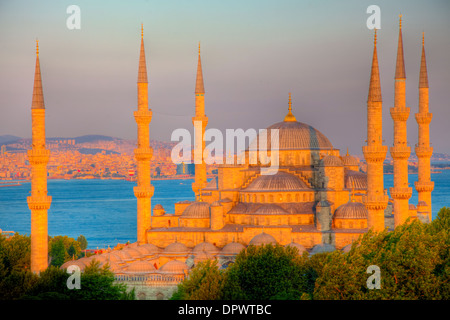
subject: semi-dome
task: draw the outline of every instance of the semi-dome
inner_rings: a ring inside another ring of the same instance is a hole
[[[79,270],[83,270],[86,266],[86,264],[82,261],[80,261],[81,259],[77,260],[73,260],[65,262],[60,268],[61,269],[67,269],[69,266],[74,265],[78,266],[81,269]]]
[[[186,208],[180,217],[185,218],[210,218],[210,213],[209,208],[210,206],[208,202],[195,202],[186,207]]]
[[[294,175],[283,171],[279,171],[273,175],[262,175],[258,177],[247,186],[243,191],[249,192],[264,191],[282,191],[311,190],[301,179]]]
[[[120,250],[114,251],[114,254],[121,258],[123,260],[133,260],[133,258],[130,253],[129,254],[127,250],[121,249],[123,250]]]
[[[249,245],[256,245],[254,246],[269,244],[275,244],[277,243],[276,239],[272,236],[263,232],[262,233],[257,235],[250,241]]]
[[[122,261],[122,260],[121,256],[115,253],[110,253],[109,256],[109,261],[112,262],[121,263]]]
[[[316,129],[309,125],[296,121],[281,121],[283,122],[275,123],[267,128],[267,149],[271,150],[271,141],[272,129],[277,129],[279,134],[279,143],[278,141],[279,150],[291,150],[308,149],[312,150],[327,149],[332,149],[333,147],[331,143],[326,136]],[[249,150],[258,150],[257,140],[261,139],[259,135],[250,145]]]
[[[275,204],[263,204],[253,213],[256,214],[267,215],[278,214],[288,214],[288,212],[279,206]]]
[[[327,155],[322,159],[320,160],[319,165],[325,167],[342,167],[343,165],[343,164],[340,158],[336,156],[332,155]]]
[[[293,242],[290,243],[284,246],[287,247],[294,247],[298,249],[298,251],[299,255],[304,254],[302,253],[306,251],[306,249],[303,245]]]
[[[364,204],[363,204],[359,202],[350,201],[342,205],[337,208],[334,214],[334,219],[367,219],[368,217],[368,211]]]
[[[242,244],[235,242],[231,242],[224,246],[221,251],[221,254],[226,255],[236,255],[240,253],[241,251],[245,249],[245,248]]]
[[[160,269],[159,268],[160,272],[169,273],[185,273],[188,271],[189,267],[185,263],[178,260],[172,260],[164,264]]]
[[[150,262],[146,261],[134,261],[128,265],[125,271],[125,272],[130,273],[135,273],[133,274],[140,273],[147,273],[152,272],[156,270],[155,268]]]
[[[163,251],[164,253],[169,254],[177,254],[190,252],[190,250],[187,246],[182,243],[178,242],[176,242],[169,244]]]
[[[198,244],[193,248],[192,252],[195,254],[197,254],[203,252],[211,253],[215,253],[219,252],[219,249],[217,247],[210,243],[206,242],[203,242]]]

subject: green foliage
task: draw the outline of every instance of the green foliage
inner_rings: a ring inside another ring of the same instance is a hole
[[[66,236],[56,236],[49,239],[49,255],[51,259],[50,264],[54,266],[59,267],[66,262],[74,258],[78,258],[82,256],[81,251],[81,243],[74,239]]]
[[[114,274],[106,267],[101,268],[96,260],[82,272],[80,280],[81,289],[67,289],[67,280],[70,274],[56,266],[51,265],[38,275],[30,272],[30,255],[31,241],[29,236],[16,234],[12,237],[7,239],[0,236],[0,300],[15,300],[19,299],[38,300],[130,300],[135,298],[134,290],[127,292],[127,285],[114,283]],[[58,236],[50,240],[50,248],[53,252],[55,257],[61,259],[63,252],[65,257],[69,258],[66,248],[80,252],[78,243],[71,238]],[[62,260],[51,259],[59,264]]]
[[[225,280],[225,273],[218,268],[216,261],[212,260],[207,260],[197,264],[191,271],[188,278],[179,285],[176,292],[172,296],[171,300],[216,300],[221,299],[223,287]]]
[[[249,246],[236,257],[235,263],[231,265],[227,271],[227,280],[224,287],[224,299],[231,299],[269,300],[274,299],[288,300],[293,299],[299,299],[301,295],[306,287],[306,283],[303,274],[306,268],[299,262],[301,261],[296,248],[289,247],[285,247],[278,245],[274,246],[269,244],[261,246]]]
[[[83,235],[80,235],[77,239],[78,244],[79,242],[80,248],[81,250],[85,250],[87,247],[88,243],[86,239]]]

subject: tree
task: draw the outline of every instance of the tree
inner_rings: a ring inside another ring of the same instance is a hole
[[[269,245],[257,246],[251,245],[237,255],[235,263],[231,265],[227,271],[227,277],[224,286],[223,298],[233,300],[238,299],[261,300],[268,300],[277,299],[284,300],[299,299],[306,290],[306,281],[303,275],[306,271],[305,266],[301,264],[301,259],[296,248],[267,244]]]
[[[66,258],[66,250],[62,239],[58,239],[56,240],[51,242],[50,251],[49,249],[49,254],[51,258],[51,265],[53,266],[60,267],[65,262]]]
[[[80,235],[77,239],[77,241],[79,244],[81,250],[86,250],[88,243],[86,239],[83,235]]]
[[[171,300],[218,300],[222,298],[223,285],[224,285],[226,277],[226,273],[218,268],[217,261],[215,260],[207,260],[198,263],[191,271],[187,279],[179,284],[177,290],[172,296]]]

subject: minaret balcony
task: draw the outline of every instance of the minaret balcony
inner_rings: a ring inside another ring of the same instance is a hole
[[[31,197],[27,197],[27,201],[29,209],[32,210],[47,210],[49,209],[51,204],[52,198],[51,196],[29,196]]]
[[[153,150],[150,146],[149,148],[138,148],[134,150],[135,158],[138,161],[150,161],[152,158],[153,154]]]
[[[206,127],[208,123],[208,117],[204,115],[197,116],[197,115],[193,117],[192,118],[192,122],[195,127],[195,121],[201,121],[202,123],[203,130],[205,127],[206,129]]]
[[[415,151],[417,157],[420,158],[431,158],[431,157],[433,153],[433,147],[429,146],[420,146],[416,144]]]
[[[150,198],[153,196],[154,192],[154,186],[152,185],[148,186],[137,186],[133,188],[134,194],[136,198]]]
[[[429,124],[431,122],[433,115],[432,113],[416,113],[415,116],[416,120],[418,124]]]
[[[388,147],[386,146],[381,145],[377,145],[375,146],[363,146],[363,151],[364,157],[368,163],[374,163],[383,162],[385,159]]]
[[[33,149],[27,150],[27,153],[28,159],[31,165],[38,164],[47,164],[49,160],[50,152],[50,150],[43,148],[45,149]]]
[[[410,112],[410,108],[408,107],[396,107],[394,108],[390,108],[390,112],[391,116],[394,121],[402,121],[404,122],[408,120]]]
[[[384,195],[364,195],[362,198],[364,204],[368,210],[382,210],[386,209],[388,202],[389,198],[388,196],[383,194]]]
[[[412,189],[411,187],[403,188],[397,188],[393,187],[395,188],[390,188],[390,193],[392,198],[395,199],[408,199],[411,197],[412,193]]]
[[[134,114],[135,120],[139,126],[140,123],[141,124],[147,125],[151,122],[152,118],[152,111],[150,110],[136,110],[138,111],[134,111]]]
[[[408,159],[410,156],[411,151],[411,147],[407,146],[395,146],[390,148],[390,153],[393,159]]]
[[[415,188],[417,192],[432,192],[434,189],[434,182],[432,181],[415,181],[414,184],[415,184]]]

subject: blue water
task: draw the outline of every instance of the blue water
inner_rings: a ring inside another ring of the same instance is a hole
[[[88,239],[88,248],[93,249],[97,248],[114,247],[117,243],[136,242],[136,199],[133,193],[133,187],[136,183],[123,180],[48,180],[48,191],[53,200],[48,213],[48,232],[50,236],[63,235],[76,238],[81,234]],[[27,205],[26,198],[29,194],[31,186],[29,182],[25,182],[20,186],[0,187],[0,228],[6,231],[14,231],[23,234],[30,234],[30,211]],[[192,180],[159,180],[151,182],[156,187],[151,206],[161,203],[167,212],[173,213],[175,202],[186,200],[195,200],[191,187]],[[435,188],[432,194],[433,219],[441,207],[450,205],[450,170],[445,170],[438,174],[432,174],[432,179],[435,183]],[[393,175],[385,175],[385,188],[393,187]],[[417,204],[417,193],[413,187],[413,194],[410,203]],[[414,186],[412,182],[417,180],[417,174],[409,174],[410,185]]]

